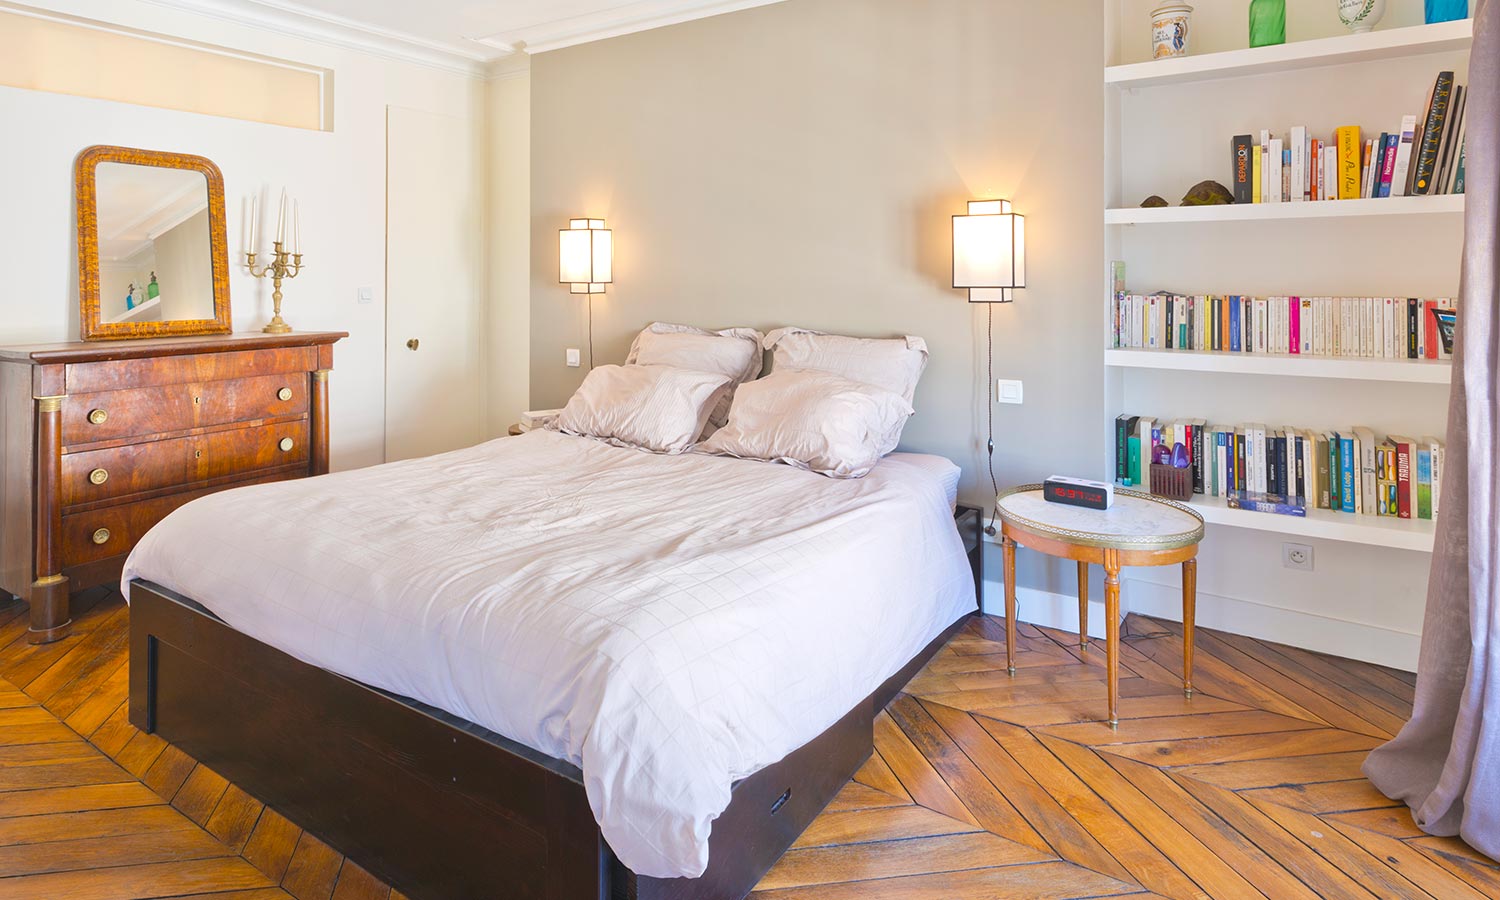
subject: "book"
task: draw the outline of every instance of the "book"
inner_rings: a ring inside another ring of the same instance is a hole
[[[1356,513],[1358,489],[1357,479],[1358,461],[1355,453],[1353,433],[1347,429],[1339,432],[1340,492],[1341,510],[1346,513]]]
[[[1283,198],[1283,141],[1279,138],[1271,138],[1266,147],[1267,164],[1265,193],[1269,195],[1267,202],[1281,202]]]
[[[1355,441],[1356,459],[1358,464],[1359,500],[1355,512],[1364,513],[1374,509],[1376,505],[1375,487],[1376,475],[1376,452],[1377,444],[1373,431],[1365,426],[1352,429]]]
[[[1316,508],[1323,509],[1331,509],[1330,456],[1328,446],[1328,437],[1326,432],[1315,433],[1314,440],[1314,479],[1317,491],[1313,494]]]
[[[1305,126],[1294,126],[1291,130],[1289,137],[1290,165],[1288,193],[1290,201],[1299,202],[1306,200],[1305,186],[1306,182],[1306,162],[1305,157],[1307,138],[1307,130]]]
[[[1128,479],[1125,485],[1142,485],[1141,444],[1138,434],[1133,434],[1127,438]]]
[[[1446,193],[1446,185],[1451,172],[1456,135],[1463,116],[1467,91],[1463,85],[1455,83],[1450,101],[1448,114],[1445,118],[1433,183],[1430,193],[1435,194]]]
[[[1254,194],[1251,183],[1254,168],[1251,159],[1253,147],[1253,136],[1247,134],[1235,136],[1232,140],[1232,181],[1235,203],[1254,203]]]
[[[1329,509],[1333,511],[1342,512],[1342,467],[1340,463],[1341,442],[1337,432],[1330,431],[1326,433],[1329,476]]]
[[[1414,443],[1411,438],[1392,435],[1388,438],[1394,445],[1396,483],[1397,513],[1398,517],[1406,519],[1412,518],[1413,505],[1412,482],[1413,468],[1412,451]]]
[[[1251,161],[1252,165],[1251,179],[1252,203],[1265,203],[1264,192],[1264,150],[1260,147],[1252,147]]]
[[[1138,422],[1138,417],[1132,417],[1128,415],[1119,415],[1115,421],[1116,443],[1116,465],[1115,477],[1118,482],[1129,477],[1128,440]]]
[[[1467,132],[1468,94],[1466,89],[1464,97],[1464,104],[1459,116],[1458,125],[1454,135],[1453,148],[1450,164],[1443,183],[1443,193],[1458,194],[1463,193],[1460,175],[1462,170]]]
[[[1411,166],[1413,147],[1416,137],[1417,115],[1403,116],[1392,175],[1390,196],[1405,196],[1407,192],[1407,184]]]
[[[1204,460],[1205,446],[1203,433],[1207,423],[1204,418],[1193,418],[1186,421],[1187,437],[1185,443],[1190,456],[1190,462],[1193,472],[1193,492],[1199,494],[1205,493],[1205,477]]]
[[[1438,73],[1424,124],[1420,147],[1417,151],[1411,194],[1430,194],[1442,136],[1442,131],[1452,96],[1454,77],[1452,70]]]
[[[1421,444],[1427,448],[1431,459],[1431,504],[1432,518],[1436,519],[1441,511],[1443,464],[1444,449],[1441,441],[1434,437],[1425,436],[1420,439]]]
[[[1304,504],[1296,502],[1296,498],[1290,498],[1272,493],[1234,492],[1227,496],[1226,505],[1231,509],[1270,513],[1298,517],[1306,517],[1306,508]]]
[[[1413,518],[1428,520],[1433,519],[1432,504],[1432,483],[1431,452],[1428,446],[1419,443],[1415,445],[1416,466],[1414,483]]]
[[[1338,199],[1343,200],[1360,198],[1361,152],[1360,127],[1356,126],[1342,126],[1335,131],[1338,144]]]
[[[1381,157],[1379,189],[1375,195],[1380,198],[1390,198],[1395,176],[1395,166],[1398,144],[1401,136],[1397,134],[1389,134],[1385,136],[1384,146]]]
[[[1138,476],[1136,483],[1146,492],[1150,492],[1150,467],[1155,445],[1153,436],[1156,432],[1156,424],[1154,419],[1142,416],[1138,419],[1137,432],[1139,445],[1140,465]]]

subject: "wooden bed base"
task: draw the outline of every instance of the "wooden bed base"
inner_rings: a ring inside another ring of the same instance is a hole
[[[782,760],[735,784],[728,810],[713,824],[708,872],[695,880],[638,877],[615,859],[595,823],[578,769],[440,710],[366,686],[303,662],[230,628],[197,603],[148,582],[131,584],[130,721],[145,732],[156,733],[415,900],[504,897],[515,900],[741,900],[872,754],[874,717],[969,617],[961,618],[834,726]],[[982,551],[976,514],[959,518],[978,581]]]

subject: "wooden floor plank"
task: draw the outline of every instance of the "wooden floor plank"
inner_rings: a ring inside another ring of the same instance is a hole
[[[155,898],[180,897],[186,894],[272,886],[262,874],[244,860],[236,857],[147,864],[0,879],[0,895],[9,900],[148,900]]]
[[[901,840],[816,847],[791,851],[779,861],[757,886],[758,891],[844,882],[854,882],[928,873],[940,873],[1053,860],[1051,855],[986,832],[975,832]]]
[[[59,787],[0,793],[0,818],[159,805],[163,800],[143,784],[135,781],[90,785],[70,785]]]
[[[1347,812],[1400,806],[1399,802],[1387,798],[1362,777],[1347,780],[1304,784],[1290,784],[1244,792],[1247,798],[1262,800],[1316,814]]]
[[[915,802],[949,817],[978,826],[978,820],[889,714],[882,712],[875,720],[875,743],[878,750],[908,794]]]
[[[1370,750],[1384,742],[1381,738],[1337,730],[1314,727],[1306,730],[1265,734],[1253,734],[1168,741],[1155,741],[1099,746],[1100,752],[1166,767],[1301,756],[1356,750]]]
[[[794,844],[795,849],[835,845],[900,840],[910,838],[977,832],[982,830],[975,824],[946,816],[920,805],[829,813],[819,816]]]
[[[1373,823],[1375,828],[1360,827],[1369,822],[1371,814],[1367,812],[1320,817],[1323,821],[1329,823],[1352,842],[1393,869],[1408,881],[1435,897],[1445,900],[1494,900],[1411,846],[1399,839],[1383,832],[1379,827],[1382,822]],[[1373,811],[1381,819],[1389,818],[1389,811]]]
[[[14,876],[209,858],[233,855],[233,851],[204,831],[185,829],[165,832],[154,830],[148,832],[59,840],[41,844],[24,844],[0,847],[0,878]]]
[[[1254,760],[1184,767],[1183,774],[1234,790],[1241,790],[1296,783],[1301,784],[1347,780],[1359,776],[1362,763],[1368,754],[1364,750],[1348,752]]]
[[[1414,848],[1488,897],[1500,897],[1500,864],[1479,853],[1457,838],[1428,836],[1407,841],[1407,845]]]

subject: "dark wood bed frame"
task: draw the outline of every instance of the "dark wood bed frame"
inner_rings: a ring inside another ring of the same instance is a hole
[[[415,900],[503,897],[514,900],[741,900],[873,753],[873,718],[970,617],[958,620],[846,716],[805,746],[733,786],[731,804],[712,826],[709,869],[696,880],[638,877],[618,862],[602,837],[586,797],[580,770],[435,708],[378,690],[308,664],[232,629],[195,602],[146,581],[130,585],[130,722],[164,738]],[[982,514],[961,506],[956,516],[978,587],[982,582]]]

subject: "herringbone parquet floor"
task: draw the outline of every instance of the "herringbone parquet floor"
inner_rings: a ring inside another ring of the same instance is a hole
[[[1203,692],[1188,701],[1179,689],[1180,633],[1175,624],[1131,617],[1123,650],[1121,727],[1115,732],[1096,722],[1103,715],[1102,648],[1079,649],[1076,636],[1023,626],[1018,676],[1005,675],[1001,622],[977,619],[955,638],[876,722],[877,753],[761,884],[757,900],[933,900],[1131,896],[1187,898],[1500,898],[1500,867],[1454,839],[1423,836],[1404,809],[1377,794],[1358,772],[1365,754],[1395,731],[1409,712],[1414,680],[1407,674],[1200,629],[1196,682]],[[170,746],[130,728],[124,711],[127,610],[116,594],[85,597],[74,636],[43,648],[24,643],[25,605],[0,606],[0,898],[92,900],[173,897],[189,900],[404,900],[351,861]]]

